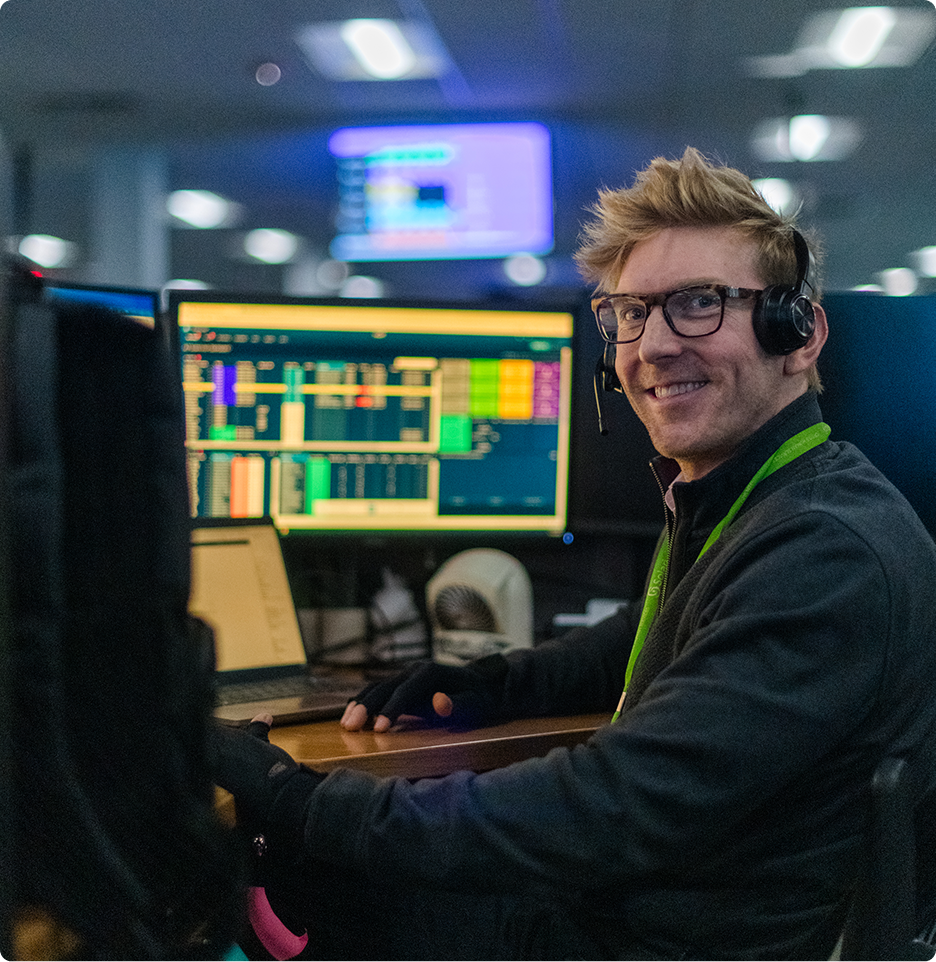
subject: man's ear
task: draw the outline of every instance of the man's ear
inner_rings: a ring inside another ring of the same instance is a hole
[[[813,332],[808,342],[802,347],[785,356],[784,361],[784,374],[793,375],[805,372],[815,364],[828,337],[828,325],[826,313],[820,305],[814,303],[815,324]]]

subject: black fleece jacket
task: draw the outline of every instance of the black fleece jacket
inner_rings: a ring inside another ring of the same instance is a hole
[[[853,446],[830,439],[758,484],[733,523],[699,562],[700,547],[758,468],[783,441],[822,418],[814,394],[794,402],[746,441],[731,460],[696,482],[674,485],[671,573],[665,602],[645,643],[620,720],[601,728],[586,744],[484,774],[465,773],[412,783],[340,769],[310,793],[298,782],[276,805],[276,820],[318,857],[363,870],[382,886],[429,885],[447,889],[512,893],[545,891],[566,901],[613,954],[643,944],[649,958],[827,958],[839,934],[865,816],[862,789],[884,751],[910,755],[936,748],[936,695],[920,680],[936,678],[932,613],[936,608],[936,546],[902,496]],[[510,654],[503,708],[505,716],[614,710],[620,692],[635,626],[622,614],[530,650]]]

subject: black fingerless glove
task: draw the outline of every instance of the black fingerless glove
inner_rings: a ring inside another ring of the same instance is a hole
[[[493,722],[501,716],[504,686],[508,672],[508,663],[501,654],[493,654],[461,666],[448,666],[429,661],[416,662],[400,674],[386,681],[375,682],[365,688],[353,700],[367,708],[369,720],[381,714],[394,723],[402,713],[421,717],[427,721],[462,727],[475,727]],[[452,701],[452,713],[444,718],[437,715],[432,705],[433,695],[442,692]]]
[[[326,776],[297,763],[288,753],[268,741],[269,726],[261,722],[253,722],[247,730],[218,725],[213,729],[212,740],[213,781],[233,795],[239,814],[253,821],[264,822],[277,819],[276,804],[288,795],[294,798],[299,790],[311,793]],[[306,783],[302,787],[290,783],[296,777]]]

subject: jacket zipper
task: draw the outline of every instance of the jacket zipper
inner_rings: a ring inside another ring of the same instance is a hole
[[[671,562],[675,535],[675,517],[666,504],[665,498],[666,492],[655,466],[651,465],[652,472],[659,488],[664,507],[664,513],[669,560]],[[665,602],[670,564],[668,562],[664,570],[659,599],[659,609],[662,609]]]

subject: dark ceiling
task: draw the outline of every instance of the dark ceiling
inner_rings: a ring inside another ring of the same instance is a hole
[[[567,261],[585,210],[601,184],[623,184],[655,154],[678,154],[690,143],[757,176],[785,177],[796,182],[803,194],[802,222],[823,234],[828,248],[827,285],[836,289],[873,281],[878,270],[909,265],[908,252],[936,242],[936,50],[932,43],[911,66],[847,71],[811,70],[795,78],[752,77],[746,58],[789,53],[806,17],[833,4],[796,0],[321,0],[7,0],[0,10],[0,127],[15,174],[14,232],[55,232],[80,242],[88,218],[87,183],[97,155],[117,144],[157,150],[167,158],[169,188],[204,186],[243,204],[245,225],[285,227],[324,245],[333,226],[336,176],[324,142],[334,126],[404,121],[539,120],[553,131],[557,260]],[[353,16],[384,17],[432,23],[455,65],[443,81],[333,82],[310,69],[294,39],[299,26]],[[854,119],[863,133],[854,154],[842,161],[784,163],[762,160],[751,149],[751,135],[763,118],[818,113]],[[257,65],[269,60],[282,68],[281,82],[264,88],[253,78]],[[936,15],[934,0],[902,0],[895,4]]]

